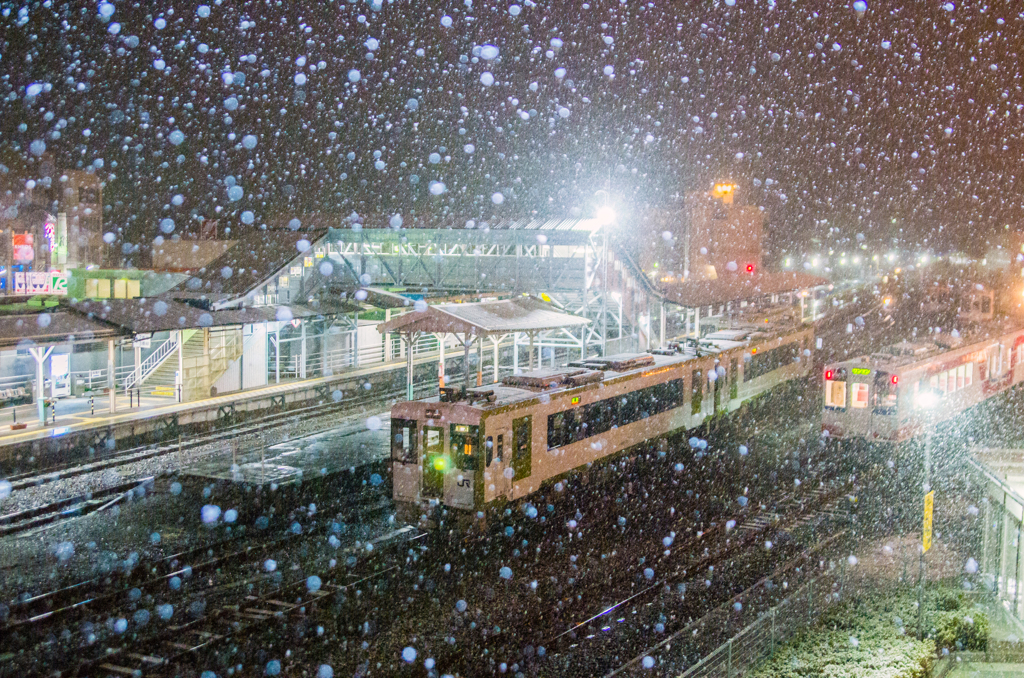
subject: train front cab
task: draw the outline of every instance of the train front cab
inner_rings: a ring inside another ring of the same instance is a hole
[[[824,383],[824,413],[822,425],[833,437],[844,438],[860,437],[870,441],[879,440],[895,440],[900,430],[899,395],[899,375],[890,372],[859,366],[842,365],[826,369]]]
[[[406,412],[404,417],[393,416],[391,422],[391,455],[393,466],[394,500],[404,512],[413,509],[418,513],[431,506],[440,503],[453,508],[472,509],[476,504],[477,475],[483,470],[483,455],[479,423],[466,423],[454,422],[442,417],[410,418]]]

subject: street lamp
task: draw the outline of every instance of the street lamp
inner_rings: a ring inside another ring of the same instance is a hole
[[[602,282],[601,307],[602,335],[602,356],[607,356],[607,333],[608,329],[607,316],[607,301],[608,289],[607,285],[608,263],[608,228],[616,219],[615,210],[610,206],[606,204],[596,210],[596,219],[601,228],[602,236],[602,251],[603,269],[601,274]],[[621,335],[619,339],[621,344]]]
[[[931,490],[930,484],[931,462],[931,452],[933,428],[933,414],[940,402],[939,396],[933,389],[928,389],[916,394],[915,405],[921,412],[924,419],[926,428],[924,458],[924,477],[922,487],[922,508],[923,512],[922,525],[922,541],[919,568],[918,627],[918,640],[923,639],[924,613],[924,584],[925,562],[924,525],[930,518],[925,504],[927,495]]]

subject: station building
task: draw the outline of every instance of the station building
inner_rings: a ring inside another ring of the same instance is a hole
[[[767,291],[744,277],[739,286],[725,287],[722,278],[711,291],[681,291],[651,279],[613,235],[612,226],[595,219],[527,219],[461,223],[459,229],[442,222],[401,229],[354,216],[323,227],[268,229],[201,246],[184,239],[174,241],[170,261],[181,260],[198,246],[203,252],[187,266],[164,272],[72,270],[66,295],[12,296],[0,311],[0,425],[5,407],[22,408],[21,417],[44,421],[54,413],[39,404],[51,400],[58,412],[100,408],[112,412],[134,407],[194,403],[274,389],[316,392],[321,399],[339,383],[369,374],[401,385],[412,372],[436,375],[424,383],[441,384],[449,367],[456,373],[477,365],[487,384],[525,364],[555,365],[589,356],[648,350],[661,346],[682,328],[700,335],[714,318],[730,311],[735,298],[779,299],[777,287],[793,288],[818,280],[774,280]],[[489,340],[486,359],[463,351],[464,342],[451,333],[387,331],[393,319],[437,304],[512,298],[530,295],[554,310],[590,321],[507,333]]]

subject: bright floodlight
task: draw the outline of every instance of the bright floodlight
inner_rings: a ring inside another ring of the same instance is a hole
[[[616,216],[614,210],[609,206],[601,206],[596,213],[596,219],[600,225],[608,225],[614,222]]]
[[[926,390],[919,393],[916,398],[916,404],[920,409],[929,410],[934,408],[938,404],[939,400],[938,396],[933,390]]]

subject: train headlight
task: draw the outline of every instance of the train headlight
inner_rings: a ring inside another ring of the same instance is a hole
[[[915,402],[918,408],[925,410],[929,410],[934,408],[938,404],[939,400],[938,396],[934,391],[926,390],[919,393],[916,397]]]

